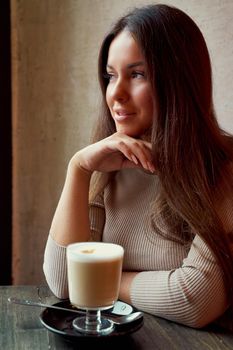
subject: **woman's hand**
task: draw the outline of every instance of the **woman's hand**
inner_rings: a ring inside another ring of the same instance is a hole
[[[152,162],[151,147],[151,143],[139,139],[135,139],[122,133],[116,132],[110,136],[96,143],[90,145],[75,154],[71,161],[75,162],[80,167],[90,172],[96,171],[109,172],[122,169],[123,168],[130,168],[141,167],[154,173],[155,168]]]

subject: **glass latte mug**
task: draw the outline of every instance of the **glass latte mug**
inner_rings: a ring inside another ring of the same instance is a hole
[[[111,333],[113,329],[113,323],[105,317],[101,316],[101,310],[111,309],[118,298],[121,278],[124,249],[119,245],[110,243],[98,242],[83,242],[68,245],[67,250],[67,260],[68,282],[69,296],[71,304],[78,308],[86,310],[86,315],[83,317],[77,317],[73,322],[73,327],[78,331],[84,333],[102,335]]]

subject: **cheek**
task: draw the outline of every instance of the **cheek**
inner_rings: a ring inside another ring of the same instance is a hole
[[[137,96],[137,100],[142,109],[143,109],[147,112],[148,112],[152,113],[154,109],[154,99],[152,94],[151,89],[147,88],[142,90],[141,90],[139,94]]]
[[[107,87],[105,95],[105,99],[108,106],[110,109],[111,100],[110,95],[109,88]]]

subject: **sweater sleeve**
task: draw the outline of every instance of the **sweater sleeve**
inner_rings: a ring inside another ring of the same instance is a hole
[[[226,310],[227,306],[226,294],[224,286],[223,275],[208,247],[200,237],[196,235],[188,255],[183,261],[182,267],[168,271],[151,271],[139,273],[134,279],[131,286],[131,301],[134,306],[146,312],[193,327],[198,328],[203,327],[217,318]]]
[[[45,249],[44,258],[43,269],[46,280],[48,285],[50,289],[57,298],[63,299],[68,298],[67,270],[66,265],[66,247],[60,245],[54,241],[50,234],[48,238]]]
[[[91,230],[91,240],[94,241],[101,241],[105,222],[105,214],[104,199],[103,192],[96,197],[95,201],[91,202],[89,205],[90,230]]]
[[[66,247],[58,244],[49,234],[46,245],[44,254],[44,258],[43,269],[47,284],[55,296],[61,299],[68,298],[69,294],[68,293],[67,272],[66,255]],[[105,220],[105,213],[102,194],[100,195],[94,203],[90,203],[90,209],[89,214],[90,218],[91,240],[94,241],[100,241],[102,237],[102,233]]]

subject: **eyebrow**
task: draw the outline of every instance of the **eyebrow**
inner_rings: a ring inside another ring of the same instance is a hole
[[[144,64],[144,62],[143,61],[139,61],[137,62],[131,63],[127,65],[126,66],[127,69],[129,69],[139,66],[143,66]],[[114,69],[114,67],[108,64],[107,63],[107,68]]]

